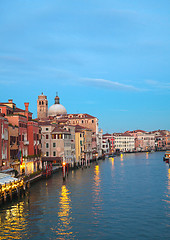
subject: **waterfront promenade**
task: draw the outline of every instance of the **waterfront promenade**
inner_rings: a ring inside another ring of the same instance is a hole
[[[169,223],[170,219],[169,205],[170,199],[170,174],[169,167],[162,160],[164,152],[149,153],[125,154],[122,156],[108,159],[91,164],[90,168],[80,169],[70,171],[67,179],[63,184],[62,171],[55,174],[50,178],[39,181],[32,185],[30,191],[30,195],[17,202],[1,207],[1,225],[0,236],[4,239],[13,239],[17,233],[18,239],[140,239],[169,239],[170,233]]]

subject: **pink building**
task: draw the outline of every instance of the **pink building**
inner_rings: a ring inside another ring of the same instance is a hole
[[[155,150],[155,135],[142,130],[135,130],[133,131],[129,131],[125,132],[128,133],[133,136],[134,136],[135,140],[135,147],[136,151],[146,151]]]
[[[8,155],[9,151],[8,136],[8,121],[4,116],[4,114],[0,113],[0,169],[3,170],[8,168],[9,166]]]

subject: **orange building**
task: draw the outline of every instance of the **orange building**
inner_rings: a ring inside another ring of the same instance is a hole
[[[15,159],[17,154],[16,155],[17,149],[21,152],[21,157],[27,157],[31,155],[32,159],[33,162],[35,157],[37,162],[37,158],[41,153],[41,130],[40,130],[38,122],[34,121],[32,118],[32,113],[29,111],[28,106],[29,108],[29,103],[24,103],[25,105],[25,110],[16,107],[16,104],[12,102],[14,101],[11,99],[7,101],[9,102],[1,103],[0,104],[0,112],[4,114],[8,121],[11,126],[12,127],[8,129],[10,137],[10,141],[9,141],[8,145],[11,146],[13,151],[10,151],[9,158]],[[18,138],[14,132],[14,128],[18,128],[15,132],[17,131],[18,135]],[[13,144],[13,141],[15,137],[15,144]],[[16,137],[17,139],[17,147],[16,144]],[[25,163],[25,168],[27,167]]]

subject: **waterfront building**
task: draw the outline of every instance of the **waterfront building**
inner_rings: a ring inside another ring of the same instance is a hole
[[[104,142],[103,140],[103,145],[102,148],[104,152],[108,151],[108,147],[110,147],[110,153],[112,153],[118,150],[124,152],[131,152],[135,150],[135,140],[134,136],[129,135],[131,134],[125,133],[113,133],[111,134],[107,133],[103,135],[103,139],[106,141]],[[106,147],[107,145],[107,149]]]
[[[136,130],[132,131],[125,132],[128,133],[132,136],[134,136],[135,140],[135,147],[136,151],[146,151],[155,150],[155,135],[142,130]]]
[[[104,136],[103,134],[102,143],[102,153],[105,154],[109,154],[110,152],[110,142],[108,138],[104,137]]]
[[[64,161],[72,164],[74,161],[74,157],[72,154],[72,147],[71,143],[72,143],[71,135],[70,131],[66,130],[67,129],[59,128],[56,124],[52,124],[48,121],[46,122],[40,122],[42,137],[42,153],[43,159],[45,156],[45,159],[52,159],[54,163],[58,163],[57,162],[61,164],[62,161]]]
[[[39,129],[38,122],[34,121],[32,118],[32,113],[28,110],[29,104],[28,102],[23,104],[25,104],[25,110],[18,108],[15,103],[14,104],[12,99],[9,99],[8,102],[0,103],[0,110],[5,116],[8,120],[8,122],[11,127],[9,127],[8,132],[9,132],[10,140],[8,144],[11,149],[8,160],[13,167],[20,173],[27,173],[27,172],[31,173],[37,170],[37,166],[39,166],[40,160],[41,159],[37,156],[40,155],[41,151],[40,152],[41,146],[39,140],[41,138],[39,135]],[[18,149],[18,153],[16,155],[16,153]],[[18,136],[15,135],[18,134]],[[15,159],[17,158],[18,160]]]
[[[107,134],[103,134],[102,139],[103,137],[102,144],[102,149],[103,153],[108,153],[113,154],[111,153],[115,152],[115,140],[113,136],[113,134],[105,133]]]
[[[113,133],[113,134],[115,149],[119,149],[120,151],[127,152],[133,152],[135,149],[135,140],[134,136],[129,135],[131,134],[125,133]]]
[[[9,147],[9,161],[11,166],[15,161],[18,162],[17,160],[17,156],[19,149],[19,138],[18,140],[19,132],[19,128],[18,126],[14,126],[10,123],[8,126],[8,131]],[[18,164],[20,164],[19,162]]]
[[[63,129],[68,130],[66,131],[70,132],[71,136],[70,134],[71,142],[71,153],[72,159],[73,161],[71,162],[75,163],[76,162],[76,158],[75,145],[75,126],[69,125],[63,125]],[[58,125],[59,127],[62,126],[60,121]]]
[[[101,142],[100,140],[101,134],[99,134],[98,123],[98,119],[95,117],[86,113],[84,114],[69,114],[67,115],[68,121],[69,124],[74,125],[79,125],[83,127],[91,130],[92,132],[92,143],[93,157],[97,156],[96,155],[100,156],[102,151],[101,150]]]
[[[4,114],[0,113],[0,168],[1,170],[5,169],[9,167],[9,152],[8,135],[8,121],[6,117],[5,118]]]
[[[83,129],[80,125],[79,127],[77,126],[75,130],[75,142],[76,158],[76,163],[82,164],[81,163],[81,161],[85,159],[84,156],[84,154],[85,141]]]
[[[78,161],[79,162],[83,159],[87,162],[91,160],[93,156],[92,153],[92,130],[81,126],[80,125],[76,125],[76,158]]]
[[[148,132],[155,135],[155,149],[159,151],[159,150],[163,150],[170,149],[169,137],[168,136],[170,135],[170,131],[164,130],[155,130],[157,131]]]
[[[62,127],[65,125],[70,125],[74,126],[79,125],[87,129],[90,129],[92,132],[92,142],[93,156],[96,156],[96,153],[99,157],[102,153],[102,148],[101,150],[102,142],[102,132],[99,132],[98,127],[98,119],[95,117],[91,115],[87,114],[67,114],[67,112],[66,108],[62,105],[60,103],[60,99],[57,94],[55,98],[55,103],[51,106],[50,107],[48,111],[48,118],[46,118],[46,120],[50,120],[51,123],[55,123],[59,126]],[[37,109],[38,115],[40,111],[39,98],[38,96],[37,107]],[[42,107],[42,102],[41,105]]]

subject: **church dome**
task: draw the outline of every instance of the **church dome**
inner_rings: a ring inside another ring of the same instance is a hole
[[[60,100],[58,96],[56,96],[55,99],[55,104],[54,104],[49,108],[48,113],[49,116],[66,115],[67,113],[67,112],[64,106],[60,104]]]

